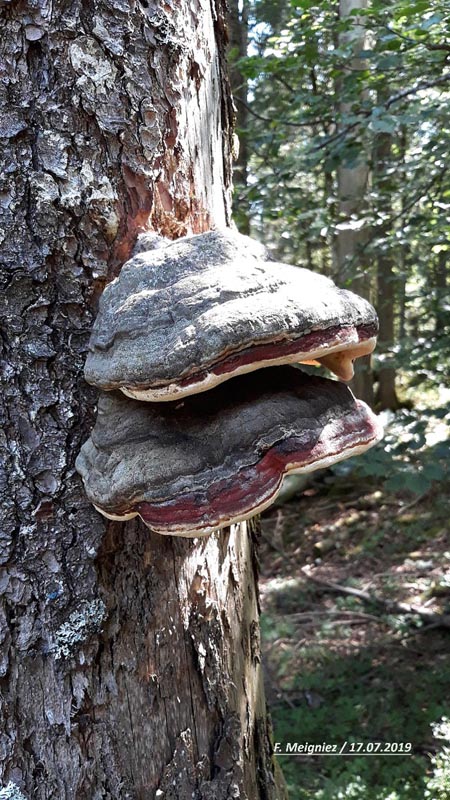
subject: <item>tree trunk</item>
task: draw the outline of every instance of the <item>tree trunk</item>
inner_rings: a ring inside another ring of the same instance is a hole
[[[335,258],[339,282],[344,283],[349,282],[353,291],[370,300],[371,290],[371,275],[367,258],[364,254],[364,247],[367,241],[368,231],[366,226],[359,223],[364,210],[369,176],[368,158],[362,150],[357,161],[347,162],[344,156],[337,170],[337,179],[340,221],[337,227],[335,242]],[[339,46],[344,47],[351,46],[352,56],[349,62],[349,69],[355,71],[365,69],[365,61],[358,55],[365,47],[366,29],[360,24],[355,12],[367,8],[367,0],[339,0],[339,15],[341,20],[345,20],[351,16],[353,21],[350,29],[342,32],[339,37]],[[352,388],[356,396],[373,406],[373,379],[370,355],[357,360],[355,367],[355,376],[352,382]],[[346,98],[339,81],[335,89],[338,102],[338,112],[341,119],[351,112],[352,103],[358,98]]]
[[[434,273],[435,297],[435,322],[434,329],[436,335],[441,335],[447,326],[448,318],[448,309],[445,307],[448,295],[447,275],[448,269],[448,251],[444,249],[439,252],[435,261]]]
[[[377,309],[380,323],[378,349],[381,356],[385,356],[388,361],[381,360],[379,367],[378,374],[377,407],[381,410],[388,409],[395,410],[399,408],[399,402],[397,397],[395,384],[396,378],[396,371],[390,362],[395,335],[394,324],[396,278],[394,271],[394,261],[392,251],[383,248],[377,257]],[[390,133],[380,133],[376,136],[374,151],[374,186],[379,196],[378,210],[388,216],[391,212],[391,200],[392,192],[390,188],[391,180],[389,170],[392,158],[392,137]]]
[[[84,383],[82,369],[99,293],[128,257],[137,233],[149,227],[171,238],[229,223],[231,102],[224,64],[224,3],[181,0],[177,4],[154,2],[38,0],[28,5],[21,1],[2,5],[0,128],[3,184],[0,195],[2,265],[1,294],[3,395],[0,399],[2,457],[0,479],[3,506],[0,550],[2,603],[0,613],[0,775],[9,797],[42,800],[95,800],[269,798],[282,796],[276,789],[261,675],[254,539],[244,524],[202,540],[184,540],[154,535],[139,522],[107,523],[85,499],[73,462],[93,423],[96,392]]]
[[[398,308],[398,339],[401,343],[406,337],[407,305],[407,285],[409,276],[411,257],[411,250],[409,242],[404,242],[402,247],[398,249],[398,274],[396,284],[396,292]],[[406,126],[401,126],[400,133],[398,138],[399,164],[401,170],[406,170],[407,132]],[[407,191],[401,195],[401,206],[402,218],[405,213],[407,201]]]
[[[229,19],[231,60],[230,75],[231,88],[236,102],[236,124],[238,132],[239,149],[235,159],[234,174],[234,181],[236,189],[233,205],[236,219],[240,232],[246,234],[250,234],[250,211],[246,192],[248,184],[248,143],[247,139],[248,117],[247,99],[248,89],[247,81],[236,62],[247,55],[248,41],[248,23],[249,5],[248,0],[229,0]]]
[[[388,362],[385,366],[383,359],[379,364],[378,373],[377,408],[381,410],[388,409],[395,410],[399,408],[399,403],[395,389],[396,372],[395,368],[389,364],[390,357],[394,341],[394,324],[395,276],[393,270],[393,261],[391,255],[387,253],[378,256],[378,267],[377,276],[378,280],[377,307],[380,323],[378,348],[381,356],[387,356]]]

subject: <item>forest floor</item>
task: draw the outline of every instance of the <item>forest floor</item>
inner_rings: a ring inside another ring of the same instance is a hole
[[[279,757],[291,800],[450,800],[450,751],[432,728],[450,715],[450,616],[442,621],[429,614],[450,615],[450,487],[437,486],[423,495],[388,493],[376,479],[330,475],[320,474],[298,496],[262,516],[261,559],[262,636],[267,693],[274,727],[274,740],[284,752],[287,743],[345,745],[346,756],[299,754]],[[422,613],[410,613],[398,603],[413,604]],[[373,752],[379,742],[389,753]],[[359,743],[372,753],[358,755]],[[346,594],[344,587],[350,587],[363,595]]]

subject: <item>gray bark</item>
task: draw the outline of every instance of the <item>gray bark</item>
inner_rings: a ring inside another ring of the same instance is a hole
[[[14,797],[63,800],[166,798],[276,797],[260,666],[254,541],[243,525],[199,543],[156,536],[138,522],[106,524],[85,497],[73,462],[93,423],[97,392],[84,383],[82,369],[99,294],[129,256],[136,234],[147,226],[170,238],[229,222],[231,101],[224,69],[224,4],[182,0],[178,3],[64,0],[2,3],[0,51],[1,221],[1,346],[3,393],[0,399],[2,523],[0,537],[0,775]]]

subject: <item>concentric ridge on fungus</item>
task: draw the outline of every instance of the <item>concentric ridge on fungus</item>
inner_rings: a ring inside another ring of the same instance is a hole
[[[266,250],[257,242],[228,229],[183,238],[135,255],[122,269],[119,277],[106,287],[100,300],[99,311],[91,337],[85,371],[86,381],[106,390],[119,389],[128,396],[147,401],[169,401],[210,389],[232,377],[268,366],[299,362],[319,361],[343,380],[352,379],[354,359],[373,350],[378,329],[376,313],[368,302],[349,291],[338,289],[330,279],[305,269],[269,261]]]
[[[209,392],[194,396],[178,403],[143,403],[129,399],[120,393],[101,395],[97,422],[75,463],[82,476],[88,497],[100,512],[109,518],[123,520],[139,515],[150,528],[162,534],[199,536],[250,517],[270,505],[278,494],[284,476],[289,473],[312,471],[366,450],[381,438],[381,429],[376,417],[364,403],[355,399],[350,390],[339,382],[310,376],[293,367],[278,367],[235,378]]]

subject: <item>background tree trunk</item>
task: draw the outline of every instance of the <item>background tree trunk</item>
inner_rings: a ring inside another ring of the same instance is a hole
[[[396,370],[389,361],[394,343],[395,332],[394,328],[395,318],[396,277],[394,271],[394,262],[392,249],[382,249],[377,258],[377,310],[379,317],[379,336],[378,349],[381,355],[387,357],[387,363],[381,360],[378,370],[377,406],[380,410],[387,409],[396,410],[400,407],[396,392]],[[389,186],[392,180],[389,172],[392,156],[392,137],[390,133],[377,133],[374,146],[374,187],[379,193],[379,211],[384,213],[387,219],[392,213]]]
[[[341,221],[337,227],[335,243],[335,260],[337,264],[337,278],[343,284],[351,278],[351,289],[370,301],[371,289],[371,276],[368,260],[364,255],[364,247],[367,241],[368,233],[367,226],[359,224],[359,219],[364,213],[369,175],[369,167],[367,155],[362,149],[358,158],[347,162],[344,154],[337,170],[337,182],[340,217]],[[365,63],[359,54],[365,47],[366,32],[354,12],[367,8],[367,0],[339,0],[339,15],[342,22],[351,17],[352,23],[350,28],[341,32],[339,38],[339,47],[351,47],[352,56],[348,66],[352,71],[365,69]],[[357,360],[355,367],[355,376],[352,382],[352,388],[356,396],[373,406],[373,379],[370,355]],[[352,102],[363,101],[363,97],[346,98],[338,82],[336,89],[339,116],[344,120],[352,112]]]
[[[84,383],[82,369],[98,296],[129,255],[137,233],[148,226],[171,238],[229,223],[231,102],[224,64],[224,3],[182,0],[175,5],[159,2],[37,0],[29,5],[21,1],[2,5],[0,131],[3,147],[1,154],[1,295],[3,395],[0,399],[1,439],[0,485],[3,504],[0,550],[2,604],[0,614],[0,765],[2,781],[17,798],[76,800],[174,798],[277,798],[261,677],[254,540],[243,525],[198,542],[159,537],[137,522],[107,524],[86,500],[73,462],[93,423],[96,392]]]
[[[238,226],[241,233],[250,235],[250,223],[249,204],[246,194],[248,183],[248,159],[249,161],[247,130],[248,122],[248,111],[247,107],[248,83],[237,63],[238,60],[247,56],[248,40],[248,30],[249,0],[229,0],[229,14],[230,48],[231,59],[230,78],[231,87],[236,103],[236,125],[238,133],[239,151],[235,159],[234,180],[238,190],[234,198],[234,214],[237,218]]]
[[[434,326],[435,334],[439,335],[444,332],[448,318],[448,308],[446,308],[446,303],[448,295],[448,283],[447,279],[448,267],[448,250],[442,249],[435,258],[433,275],[434,285],[434,294],[435,324]]]

